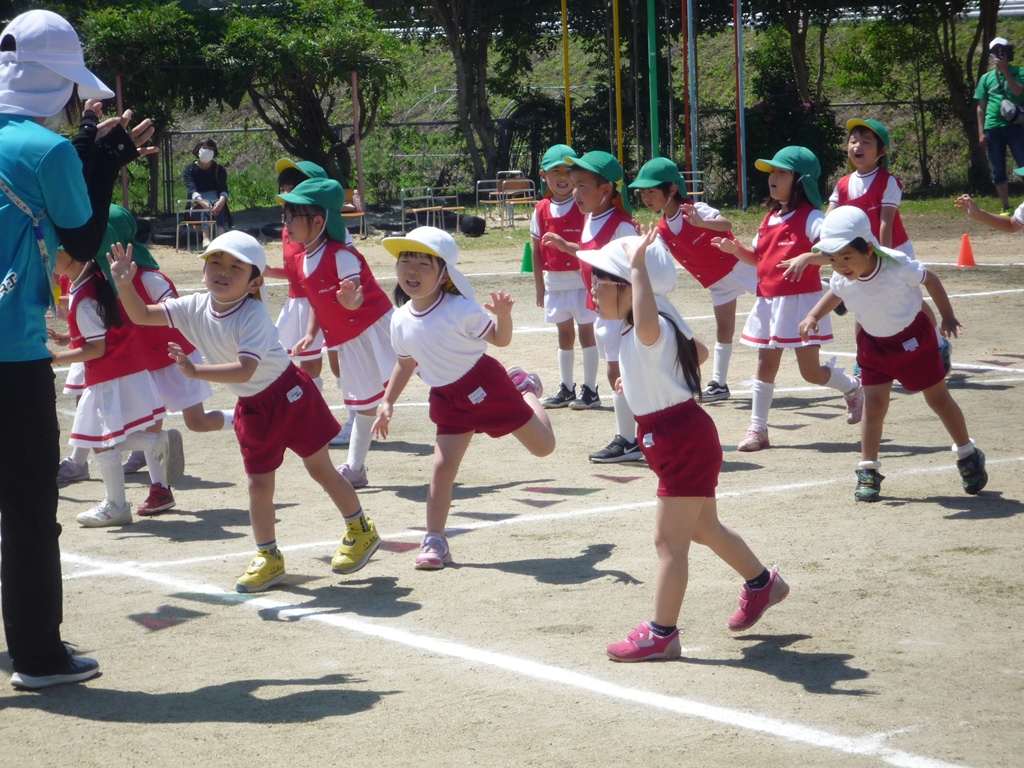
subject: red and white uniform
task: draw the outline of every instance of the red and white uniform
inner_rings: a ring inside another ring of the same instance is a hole
[[[136,342],[137,327],[124,320],[121,325],[106,330],[100,317],[97,293],[98,281],[103,280],[103,276],[90,269],[71,286],[68,323],[71,336],[70,349],[79,349],[88,342],[105,342],[104,356],[85,363],[85,388],[78,406],[68,442],[74,447],[109,448],[123,442],[129,434],[144,430],[163,418],[165,409]]]
[[[855,172],[841,178],[828,201],[834,206],[852,205],[861,209],[866,213],[871,224],[871,230],[876,239],[880,238],[881,212],[884,207],[896,208],[892,225],[892,248],[914,258],[914,249],[905,230],[899,211],[902,195],[902,186],[898,179],[880,166],[868,174]]]
[[[550,323],[559,323],[573,318],[580,324],[594,323],[598,314],[587,303],[588,295],[581,276],[579,259],[575,255],[565,253],[554,246],[541,244],[539,256],[543,271],[545,294],[544,300],[545,320]],[[571,197],[566,201],[558,203],[549,197],[538,202],[531,220],[531,235],[539,240],[549,231],[559,235],[568,242],[579,244],[582,235],[584,217]]]
[[[314,360],[322,356],[324,344],[323,331],[319,330],[310,347],[303,354],[294,354],[293,347],[306,335],[311,308],[302,283],[302,265],[305,255],[304,244],[292,242],[287,227],[282,230],[283,258],[283,267],[287,275],[288,287],[288,296],[279,314],[276,324],[280,340],[286,351],[295,361]]]
[[[832,343],[833,337],[830,318],[826,316],[819,323],[819,331],[803,343],[798,330],[799,325],[823,294],[818,265],[808,265],[799,281],[783,279],[784,270],[778,265],[783,261],[811,251],[812,245],[817,242],[824,217],[823,213],[808,203],[804,203],[794,211],[780,216],[772,212],[763,221],[753,243],[753,248],[757,255],[757,299],[747,319],[741,337],[741,342],[749,346],[773,348],[791,348]]]
[[[365,259],[354,248],[338,242],[329,240],[313,252],[305,254],[301,281],[329,348],[337,350],[340,372],[338,383],[342,391],[345,405],[350,410],[363,410],[375,407],[382,401],[385,389],[396,360],[390,337],[390,319],[393,308],[390,300],[376,281]],[[346,309],[338,302],[337,293],[343,280],[358,281],[363,293],[363,303],[355,310]]]
[[[580,250],[596,250],[619,238],[637,235],[636,223],[623,211],[616,206],[596,217],[589,214],[585,217],[583,233],[580,242]],[[619,348],[623,323],[619,320],[606,320],[599,318],[595,324],[595,333],[600,356],[608,362],[617,362],[619,358]],[[581,261],[581,272],[587,292],[587,307],[595,309],[592,294],[592,267]]]

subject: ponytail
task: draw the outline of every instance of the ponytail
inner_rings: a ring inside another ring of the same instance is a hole
[[[669,314],[659,311],[659,315],[667,320],[674,330],[677,344],[677,363],[683,376],[684,381],[697,401],[702,402],[701,374],[696,344],[693,339],[687,338]]]
[[[94,263],[94,271],[97,281],[97,287],[96,291],[98,303],[98,314],[105,329],[116,328],[126,324],[113,286],[108,280],[98,265]]]

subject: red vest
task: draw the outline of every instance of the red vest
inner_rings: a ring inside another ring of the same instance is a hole
[[[168,356],[168,343],[173,342],[181,346],[186,356],[197,349],[176,329],[165,326],[136,326],[130,321],[126,321],[135,327],[135,342],[138,354],[143,357],[145,368],[150,371],[158,371],[175,363]],[[167,282],[174,297],[178,295],[175,286],[168,276],[156,269],[139,267],[133,281],[136,292],[149,304],[149,294],[142,280],[143,272],[158,272]],[[126,315],[122,308],[122,315]]]
[[[849,193],[849,186],[851,175],[843,176],[837,184],[837,192],[840,205],[852,205],[864,211],[870,220],[872,233],[876,238],[880,238],[881,213],[883,197],[891,175],[885,168],[879,167],[875,175],[865,193],[859,197],[851,199]],[[896,209],[892,225],[892,234],[891,247],[897,248],[909,241],[898,209]],[[902,185],[897,179],[897,183],[902,191]]]
[[[84,363],[86,385],[91,386],[147,370],[143,357],[139,355],[136,343],[137,327],[125,320],[121,326],[108,328],[105,333],[105,351],[103,356]],[[71,304],[68,319],[68,324],[71,337],[69,349],[77,349],[83,347],[86,341],[81,334],[77,322],[77,306],[79,302],[89,299],[98,300],[97,286],[102,277],[94,272],[79,286],[72,291]]]
[[[302,278],[302,284],[323,333],[328,346],[338,346],[357,337],[392,309],[391,301],[376,281],[364,257],[353,247],[332,240],[328,242],[313,274]],[[359,276],[364,298],[362,305],[356,310],[348,310],[339,303],[336,295],[341,283],[337,270],[336,255],[339,250],[346,250],[356,256],[361,266]]]
[[[690,224],[683,220],[683,226],[678,234],[673,233],[665,217],[658,221],[658,233],[672,255],[703,287],[707,288],[729,274],[738,262],[736,257],[721,250],[711,243],[712,238],[719,236],[729,239],[735,239],[731,232],[718,232]]]
[[[283,258],[283,267],[287,274],[289,298],[306,298],[306,294],[301,284],[302,276],[302,262],[305,252],[305,244],[293,242],[290,237],[287,227],[282,230]]]
[[[807,223],[810,214],[817,209],[805,201],[786,221],[769,226],[770,213],[759,226],[756,251],[758,259],[757,266],[757,296],[772,297],[818,292],[822,289],[819,274],[819,265],[807,264],[800,281],[791,281],[783,278],[784,269],[778,266],[780,262],[811,251],[813,243],[806,235]]]
[[[629,222],[635,229],[637,225],[621,208],[614,207],[593,239],[584,244],[581,244],[579,250],[597,250],[611,242],[620,224]],[[596,311],[596,305],[593,300],[592,291],[592,267],[585,262],[581,261],[580,266],[581,273],[587,293],[587,307]]]
[[[555,217],[552,212],[552,199],[546,198],[537,203],[536,210],[541,237],[548,232],[558,234],[568,242],[579,244],[584,222],[584,216],[576,205],[572,204],[569,211],[565,216]],[[542,270],[555,272],[580,270],[580,264],[577,257],[563,252],[554,246],[541,244]]]

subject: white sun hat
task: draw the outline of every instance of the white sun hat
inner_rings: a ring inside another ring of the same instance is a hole
[[[37,117],[49,117],[58,113],[67,103],[76,84],[82,99],[105,99],[114,97],[114,92],[85,67],[81,44],[71,24],[56,13],[43,10],[33,10],[15,17],[0,34],[0,82],[0,112]]]
[[[453,237],[445,231],[435,227],[421,226],[400,237],[387,237],[382,240],[383,246],[397,258],[404,252],[428,253],[444,261],[448,275],[460,294],[472,301],[475,301],[475,292],[465,275],[457,268],[458,260],[458,247]]]
[[[870,220],[864,210],[852,205],[844,205],[836,208],[825,218],[821,226],[818,242],[812,246],[812,251],[833,254],[839,252],[857,238],[861,238],[874,248],[878,248],[880,244],[872,233]]]

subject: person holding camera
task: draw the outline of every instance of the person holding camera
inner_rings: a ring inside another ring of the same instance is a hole
[[[979,143],[987,150],[996,190],[1002,204],[1002,215],[1008,216],[1012,214],[1008,197],[1006,166],[1006,151],[1009,147],[1017,167],[1024,166],[1024,80],[1019,67],[1011,65],[1015,49],[1005,38],[997,37],[989,44],[990,58],[995,67],[980,78],[974,96],[977,101],[977,112]]]

